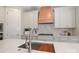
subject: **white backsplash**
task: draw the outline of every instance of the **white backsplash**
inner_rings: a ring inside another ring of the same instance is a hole
[[[39,24],[39,28],[38,33],[42,33],[51,34],[53,33],[54,36],[64,36],[63,33],[63,31],[67,31],[71,33],[73,36],[73,29],[69,29],[63,28],[64,29],[59,28],[61,29],[57,28],[57,30],[54,26],[54,24]]]
[[[49,24],[40,24],[39,27],[38,33],[43,33],[52,34],[52,28],[53,28],[52,24],[48,25]]]

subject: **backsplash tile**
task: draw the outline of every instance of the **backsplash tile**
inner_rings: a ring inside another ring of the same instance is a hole
[[[39,24],[39,28],[38,33],[42,33],[46,34],[44,33],[49,34],[53,34],[55,36],[64,36],[63,33],[65,31],[67,31],[71,33],[72,36],[73,34],[73,29],[69,29],[68,27],[68,29],[64,28],[60,29],[62,28],[56,28],[55,29],[54,24]]]

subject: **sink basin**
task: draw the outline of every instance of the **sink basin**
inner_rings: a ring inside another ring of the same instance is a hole
[[[52,44],[44,43],[40,43],[32,42],[31,45],[32,50],[36,50],[41,51],[50,52],[55,53],[54,45]],[[25,45],[26,44],[22,44],[22,45],[18,47],[20,48],[26,48]]]

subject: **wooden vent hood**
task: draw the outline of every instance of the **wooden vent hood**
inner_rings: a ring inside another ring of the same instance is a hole
[[[38,23],[44,23],[42,24],[46,23],[44,24],[49,23],[53,23],[54,19],[54,15],[52,14],[54,14],[51,6],[42,6],[44,7],[40,7],[38,19]]]

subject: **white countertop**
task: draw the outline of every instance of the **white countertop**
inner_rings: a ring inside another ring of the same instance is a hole
[[[21,49],[17,47],[21,45],[25,42],[25,40],[19,39],[3,39],[5,40],[1,40],[0,43],[0,53],[27,53],[27,50],[25,49]],[[49,43],[52,44],[53,42],[55,49],[56,53],[79,53],[79,43],[74,43],[64,42],[60,42],[46,41],[39,41],[35,40],[37,41],[32,40],[35,42],[45,43]],[[38,53],[36,52],[44,53],[48,53],[46,52],[40,51],[32,50],[32,53]],[[19,49],[21,50],[18,50]]]
[[[41,41],[33,40],[32,42],[47,43],[54,44],[55,49],[56,53],[79,53],[79,43],[73,43],[69,42],[71,43],[67,42],[58,42],[46,41]]]

